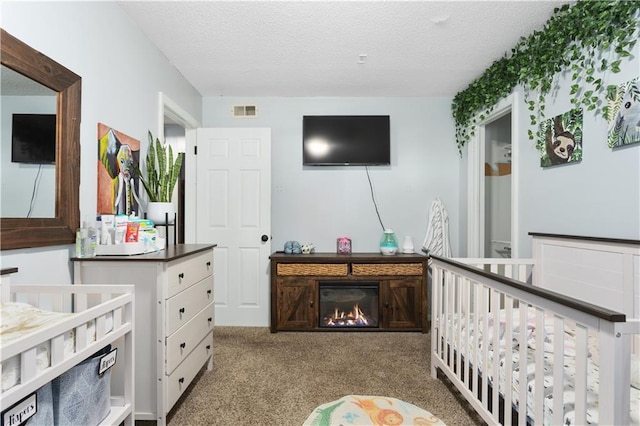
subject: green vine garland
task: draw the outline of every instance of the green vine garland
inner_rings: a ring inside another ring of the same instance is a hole
[[[532,127],[536,125],[539,117],[543,116],[546,97],[554,87],[554,76],[563,72],[571,74],[571,104],[607,116],[609,108],[604,95],[615,86],[607,86],[596,72],[619,72],[623,58],[629,57],[638,37],[640,2],[619,0],[611,1],[582,0],[571,6],[567,4],[555,9],[554,14],[540,31],[536,31],[527,37],[522,37],[513,49],[491,65],[482,75],[453,98],[452,110],[456,128],[456,141],[459,152],[475,133],[476,124],[485,119],[500,99],[508,96],[517,85],[523,84]],[[532,141],[535,137],[535,132],[529,128],[528,134]]]

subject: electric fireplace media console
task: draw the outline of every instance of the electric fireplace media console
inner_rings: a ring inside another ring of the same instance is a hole
[[[428,332],[427,311],[427,257],[419,254],[403,254],[388,256],[375,253],[333,254],[332,253],[288,254],[278,252],[271,255],[271,332],[284,331],[336,331],[340,330],[417,331]]]

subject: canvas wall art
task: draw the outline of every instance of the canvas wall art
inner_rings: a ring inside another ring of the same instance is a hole
[[[635,79],[610,89],[607,94],[607,99],[608,109],[606,116],[609,125],[608,132],[608,147],[614,148],[640,143],[640,77]]]
[[[579,163],[582,159],[582,143],[583,113],[581,109],[574,109],[549,119],[541,121],[536,147],[541,154],[540,164],[542,168],[570,163]]]
[[[138,196],[139,182],[136,171],[139,165],[140,141],[135,139],[104,124],[98,122],[98,160],[97,164],[98,188],[97,214],[123,214],[130,215],[134,213],[139,214],[140,201]]]

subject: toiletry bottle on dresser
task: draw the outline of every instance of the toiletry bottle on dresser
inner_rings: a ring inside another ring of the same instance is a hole
[[[94,221],[87,223],[88,244],[87,251],[87,257],[93,257],[96,255],[96,251],[98,242],[98,229]]]
[[[97,241],[98,235],[95,227],[95,223],[91,221],[85,220],[80,228],[76,231],[76,256],[85,258],[88,257],[94,257],[96,254]]]
[[[89,241],[88,234],[88,230],[84,225],[76,231],[76,257],[88,257],[88,251]]]

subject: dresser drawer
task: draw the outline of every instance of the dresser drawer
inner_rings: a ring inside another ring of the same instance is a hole
[[[185,324],[185,326],[178,329],[177,331],[167,338],[166,345],[166,372],[171,373],[189,354],[194,348],[203,338],[207,334],[213,329],[214,323],[214,303],[212,302]]]
[[[179,328],[190,320],[206,306],[214,300],[213,291],[213,277],[208,277],[167,300],[165,309],[166,335],[169,336]]]
[[[203,366],[208,357],[212,355],[213,349],[213,339],[212,332],[206,336],[180,365],[176,368],[174,372],[169,375],[166,381],[167,390],[166,394],[167,410],[170,410],[178,399],[187,388],[193,379]]]
[[[213,251],[207,251],[202,253],[185,258],[175,262],[170,263],[167,270],[167,297],[170,297],[183,290],[197,283],[203,279],[213,274]]]

